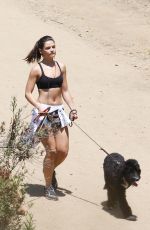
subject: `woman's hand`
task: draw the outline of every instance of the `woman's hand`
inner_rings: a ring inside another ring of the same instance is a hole
[[[40,104],[40,103],[38,103],[36,108],[38,109],[38,114],[34,120],[34,121],[38,121],[39,117],[42,116],[47,116],[48,113],[50,109],[50,107],[49,107],[45,109],[42,107],[44,106]]]
[[[72,122],[73,121],[78,118],[77,111],[76,109],[72,109],[69,114],[69,118]]]
[[[44,110],[39,107],[40,108],[37,108],[39,112],[38,113],[38,114],[34,120],[35,121],[39,121],[37,120],[41,117],[39,116],[47,116],[48,113],[50,109],[50,107],[49,107],[45,109]]]
[[[38,103],[37,104],[36,108],[38,109],[38,114],[41,116],[47,115],[49,108],[47,108],[45,109],[42,104]]]

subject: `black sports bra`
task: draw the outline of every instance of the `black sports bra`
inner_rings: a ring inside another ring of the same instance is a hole
[[[49,77],[45,76],[41,63],[38,63],[41,69],[42,74],[40,78],[38,79],[36,83],[39,90],[40,89],[45,89],[56,88],[60,88],[62,86],[63,80],[62,72],[60,67],[58,63],[59,62],[56,62],[60,70],[60,75],[58,77],[54,78]]]

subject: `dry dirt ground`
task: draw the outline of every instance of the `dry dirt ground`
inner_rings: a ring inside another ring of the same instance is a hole
[[[42,36],[48,34],[55,38],[57,47],[57,60],[66,63],[67,69],[69,86],[76,103],[79,115],[77,124],[97,142],[109,152],[118,152],[124,155],[125,159],[135,158],[140,162],[142,170],[142,178],[137,188],[130,188],[126,193],[134,214],[138,215],[138,221],[132,222],[122,219],[119,212],[110,213],[103,210],[102,202],[106,201],[106,191],[102,189],[104,184],[103,173],[103,162],[105,155],[94,142],[89,139],[76,125],[70,128],[70,150],[67,160],[56,169],[59,186],[59,202],[47,201],[43,195],[44,181],[42,171],[42,164],[43,156],[38,156],[33,160],[28,162],[28,173],[26,181],[29,185],[26,201],[34,203],[31,209],[35,220],[37,230],[46,230],[50,229],[63,230],[95,230],[102,229],[121,230],[149,229],[150,198],[149,165],[150,157],[149,153],[150,145],[149,137],[150,133],[150,81],[149,76],[150,38],[150,0],[115,0],[90,0],[58,0],[52,1],[46,0],[42,1],[30,0],[6,0],[0,2],[0,23],[1,31],[0,42],[1,46],[0,61],[0,69],[1,79],[0,90],[1,94],[0,101],[1,120],[8,120],[10,116],[9,109],[10,100],[13,95],[17,96],[19,105],[28,104],[24,96],[24,89],[31,66],[27,65],[23,60],[34,44]],[[28,105],[25,114],[29,116],[32,107]],[[35,98],[37,93],[35,88]]]

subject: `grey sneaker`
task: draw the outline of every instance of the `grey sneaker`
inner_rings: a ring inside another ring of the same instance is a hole
[[[47,188],[45,188],[45,196],[47,199],[54,200],[58,200],[58,196],[56,194],[54,189],[52,185],[51,185]]]

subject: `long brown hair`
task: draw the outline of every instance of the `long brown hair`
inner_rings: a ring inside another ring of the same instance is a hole
[[[39,50],[39,49],[43,49],[45,42],[50,41],[50,40],[54,42],[55,42],[53,38],[50,36],[46,35],[46,36],[41,37],[35,44],[33,48],[25,58],[24,60],[28,62],[27,63],[35,62],[36,61],[38,62],[41,58],[41,54]]]

